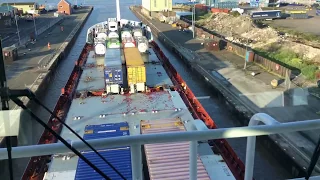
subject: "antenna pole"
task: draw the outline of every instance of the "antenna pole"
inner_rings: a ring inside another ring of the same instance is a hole
[[[116,4],[117,16],[117,21],[119,22],[121,18],[120,9],[120,2],[119,1],[121,0],[116,0]]]

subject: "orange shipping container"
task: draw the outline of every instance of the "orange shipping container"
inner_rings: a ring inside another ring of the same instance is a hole
[[[135,48],[124,48],[124,55],[126,62],[127,74],[128,84],[131,85],[129,84],[145,83],[146,81],[146,69],[143,60],[139,51],[138,48],[134,47]]]
[[[214,13],[224,12],[225,13],[229,13],[229,10],[227,9],[211,8],[211,12]]]
[[[144,65],[144,63],[142,59],[141,55],[138,49],[139,48],[133,47],[129,48],[124,48],[124,56],[126,61],[126,65],[129,66],[135,66]]]

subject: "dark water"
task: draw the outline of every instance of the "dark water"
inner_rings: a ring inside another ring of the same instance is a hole
[[[50,108],[53,109],[60,94],[62,88],[65,84],[74,66],[74,62],[78,57],[85,43],[87,29],[91,26],[97,23],[105,20],[109,17],[116,17],[116,9],[115,0],[91,0],[85,2],[86,5],[93,5],[94,9],[91,15],[79,35],[74,45],[67,58],[64,59],[59,66],[45,96],[42,99],[43,103]],[[212,94],[212,91],[199,81],[176,57],[164,48],[163,49],[177,70],[187,83],[197,97],[204,96],[211,96],[210,99],[201,100],[201,103],[219,127],[231,127],[240,126],[239,122],[236,117],[230,113],[224,103],[218,100],[219,99]],[[256,154],[254,175],[255,179],[273,179],[271,180],[290,178],[289,173],[282,168],[271,155],[271,153],[266,151],[258,143]],[[141,4],[141,0],[120,0],[121,12],[121,17],[128,19],[138,20],[129,9],[129,6],[135,3],[137,4]],[[240,158],[244,161],[245,159],[246,138],[237,138],[228,140]],[[38,139],[43,130],[40,126],[32,130],[35,131],[34,136],[34,140]],[[48,119],[48,114],[43,112],[42,110],[38,110],[39,116],[44,119]],[[19,168],[21,172],[16,174],[21,174],[24,169],[19,162],[21,168]],[[82,1],[78,1],[78,3],[85,3]]]

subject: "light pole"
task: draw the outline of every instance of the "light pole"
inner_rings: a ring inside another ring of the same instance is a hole
[[[14,15],[15,17],[15,22],[16,24],[18,37],[19,41],[19,45],[21,45],[21,41],[20,34],[18,26],[18,24],[17,20],[16,15]]]
[[[249,43],[249,39],[248,35],[250,30],[250,26],[249,24],[247,34],[247,38],[246,49],[245,56],[244,60],[245,60],[244,66],[244,70],[246,70],[247,64],[246,56],[248,49]]]
[[[193,38],[195,38],[195,5],[192,5],[192,24]]]
[[[32,17],[33,15],[33,19],[35,31],[35,36],[37,36],[37,30],[36,26],[35,17],[33,13]]]
[[[19,41],[19,45],[21,45],[21,41],[19,29],[17,20],[16,15],[14,12],[14,16],[17,30],[18,37]],[[8,3],[7,1],[7,8],[10,13],[11,14]]]

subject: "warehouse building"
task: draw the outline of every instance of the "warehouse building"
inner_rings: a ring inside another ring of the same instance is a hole
[[[152,16],[153,13],[155,13],[167,11],[172,11],[172,0],[142,0],[142,13],[147,15]]]
[[[3,3],[2,6],[6,6],[7,4],[14,7],[18,9],[18,11],[22,12],[24,14],[28,13],[28,11],[33,10],[38,10],[39,6],[37,3],[33,2],[17,2],[15,3]]]

